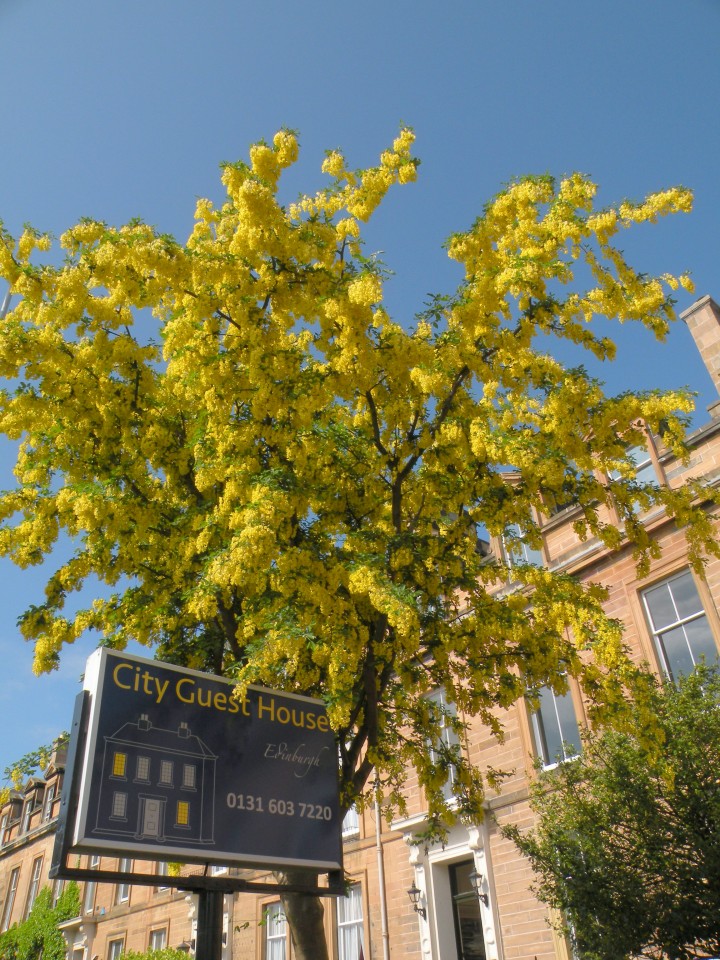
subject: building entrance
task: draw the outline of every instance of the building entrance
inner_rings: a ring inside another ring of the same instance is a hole
[[[469,879],[475,867],[472,860],[449,865],[449,872],[458,960],[486,960],[486,954],[479,898]]]
[[[163,834],[162,827],[162,820],[164,801],[160,799],[152,798],[142,798],[140,816],[141,821],[140,828],[140,836],[143,838],[151,837],[161,839]]]

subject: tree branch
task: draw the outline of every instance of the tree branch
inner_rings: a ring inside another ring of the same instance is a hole
[[[242,650],[237,641],[237,622],[231,611],[227,608],[223,601],[218,599],[218,613],[223,635],[233,654],[238,661],[242,658]]]
[[[433,440],[449,414],[458,391],[470,373],[469,367],[465,364],[457,374],[450,389],[437,414],[434,422],[428,429],[431,442]],[[401,483],[412,470],[423,455],[424,448],[416,451],[408,460],[398,475],[398,479]]]
[[[383,456],[389,456],[388,451],[383,444],[381,439],[379,421],[377,411],[371,390],[367,390],[365,395],[370,411],[373,431],[373,435],[376,447]]]

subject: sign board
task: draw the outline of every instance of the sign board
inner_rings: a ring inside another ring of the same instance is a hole
[[[165,860],[197,861],[269,867],[300,866],[321,870],[341,869],[341,826],[339,818],[337,749],[322,702],[309,698],[251,686],[243,700],[233,698],[233,684],[223,678],[100,648],[88,660],[84,685],[90,696],[89,717],[80,766],[79,798],[71,847]]]

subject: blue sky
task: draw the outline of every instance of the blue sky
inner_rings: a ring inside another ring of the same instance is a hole
[[[136,215],[183,239],[189,231],[196,196],[218,197],[218,162],[245,157],[248,145],[286,125],[301,132],[302,159],[289,178],[288,196],[317,186],[324,149],[342,147],[353,167],[372,162],[404,122],[415,127],[421,165],[418,183],[395,192],[367,232],[369,250],[380,250],[394,272],[387,298],[395,317],[411,319],[428,292],[451,291],[461,278],[440,247],[449,233],[466,228],[503,183],[520,174],[581,170],[595,177],[607,202],[681,183],[696,191],[695,212],[627,235],[623,246],[632,263],[649,272],[691,270],[699,294],[720,297],[720,205],[718,95],[720,88],[720,0],[606,0],[601,4],[577,0],[471,0],[441,4],[424,0],[367,0],[363,3],[218,0],[102,0],[0,0],[0,216],[14,233],[26,222],[58,234],[83,215],[120,223]],[[92,641],[66,652],[60,672],[36,680],[30,673],[31,652],[19,637],[15,618],[42,591],[41,571],[16,571],[5,562],[0,564],[0,655],[4,673],[0,682],[0,768],[69,726],[75,692]],[[612,389],[688,385],[699,392],[699,421],[715,394],[686,329],[680,324],[663,346],[639,331],[620,330],[618,363],[603,374]],[[13,451],[0,445],[0,475],[7,478]],[[684,294],[680,310],[694,299]]]

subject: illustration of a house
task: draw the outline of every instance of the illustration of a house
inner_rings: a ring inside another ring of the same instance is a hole
[[[182,722],[174,731],[153,726],[147,714],[142,714],[136,723],[128,722],[105,740],[96,824],[92,831],[98,837],[131,839],[148,843],[214,844],[215,765],[217,757],[199,737],[192,734],[187,724]]]

